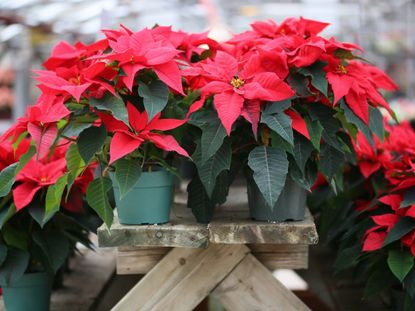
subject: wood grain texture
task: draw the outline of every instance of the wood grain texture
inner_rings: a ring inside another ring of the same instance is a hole
[[[273,271],[277,269],[308,269],[308,261],[309,247],[308,245],[276,244],[250,244],[249,247],[254,257],[258,259],[262,264],[270,270]]]
[[[115,311],[134,310],[146,311],[148,310],[157,311],[157,310],[182,311],[191,310],[212,291],[249,252],[249,248],[243,245],[212,245],[206,249],[176,248],[172,250],[111,310]]]
[[[116,258],[117,274],[145,274],[153,268],[171,249],[166,247],[148,247],[126,248],[121,247],[117,249]]]
[[[319,241],[316,229],[311,213],[307,209],[305,220],[276,223],[258,222],[250,219],[248,209],[237,210],[220,208],[211,223],[207,225],[197,223],[190,211],[185,205],[174,204],[170,223],[161,225],[120,225],[116,216],[110,231],[103,225],[98,230],[98,238],[100,247],[139,246],[189,247],[194,248],[206,248],[209,243],[220,244],[315,244]]]
[[[308,245],[264,244],[251,244],[247,246],[251,249],[252,254],[265,266],[272,271],[278,269],[304,269],[308,268]],[[116,254],[117,264],[117,274],[145,274],[153,268],[172,248],[158,247],[119,247]]]
[[[161,225],[123,225],[118,222],[118,217],[114,217],[114,222],[110,230],[103,224],[98,230],[98,241],[100,247],[138,246],[153,246],[176,247],[199,248],[206,248],[208,244],[208,231],[206,225],[197,223],[191,213],[186,206],[175,204],[172,209],[171,222]]]
[[[209,240],[211,243],[224,244],[318,244],[318,236],[314,221],[310,213],[307,208],[304,221],[291,221],[276,223],[271,223],[254,221],[249,218],[248,210],[235,211],[225,210],[217,214],[212,222],[208,225],[209,231]]]
[[[236,310],[241,311],[250,311],[254,310],[261,311],[309,311],[310,309],[298,298],[275,278],[253,255],[248,255],[240,263],[217,287],[213,292],[214,297],[218,299],[225,308],[230,311]]]

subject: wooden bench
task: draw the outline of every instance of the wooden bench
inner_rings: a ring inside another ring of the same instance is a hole
[[[197,223],[190,211],[183,203],[173,205],[171,222],[163,225],[143,225],[139,226],[121,225],[116,217],[110,231],[103,225],[98,231],[99,247],[117,247],[117,274],[146,274],[112,310],[177,310],[184,311],[194,309],[207,295],[214,295],[228,311],[237,310],[274,310],[289,311],[310,310],[307,306],[273,276],[271,271],[279,268],[306,269],[308,264],[308,246],[318,242],[318,237],[312,217],[308,210],[304,221],[294,222],[272,223],[258,222],[250,220],[246,204],[241,198],[243,192],[242,188],[233,191],[227,204],[218,209],[212,222],[207,225]]]

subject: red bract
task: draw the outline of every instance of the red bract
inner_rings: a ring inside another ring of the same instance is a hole
[[[31,159],[21,171],[16,175],[16,181],[20,183],[13,189],[13,199],[16,206],[16,212],[22,209],[30,203],[37,192],[44,187],[47,187],[56,183],[57,179],[65,173],[66,165],[65,157],[54,161],[38,161],[35,159]]]
[[[196,54],[200,56],[204,51],[207,51],[206,47],[208,47],[211,53],[221,46],[214,40],[208,37],[208,32],[198,33],[188,33],[181,31],[173,31],[172,27],[160,26],[152,30],[154,37],[160,36],[164,39],[168,40],[175,48],[181,51],[180,56],[186,61],[191,62],[192,56]]]
[[[383,242],[387,235],[402,217],[415,218],[415,204],[403,204],[406,191],[414,191],[415,183],[415,149],[413,145],[415,138],[415,133],[407,121],[401,124],[392,126],[385,123],[385,128],[389,131],[389,135],[385,139],[383,143],[376,139],[375,144],[371,146],[361,132],[357,136],[357,142],[355,146],[358,165],[362,174],[366,178],[370,178],[373,172],[380,171],[385,178],[386,185],[380,189],[375,189],[379,198],[376,200],[385,207],[390,208],[390,213],[373,216],[370,216],[376,225],[367,231],[364,237],[363,251],[373,251],[383,247]],[[400,238],[401,243],[409,248],[415,257],[415,230],[411,230],[410,232]],[[390,85],[388,80],[381,80],[377,83]]]
[[[202,100],[210,95],[214,95],[213,102],[220,119],[229,136],[233,124],[240,115],[244,116],[249,122],[253,122],[253,128],[256,128],[259,117],[259,107],[260,101],[279,101],[290,98],[294,95],[294,91],[281,79],[274,72],[262,72],[258,70],[258,64],[255,58],[252,62],[248,61],[241,69],[236,59],[227,53],[218,51],[213,61],[208,60],[207,62],[200,65],[203,70],[199,73],[209,82],[201,88],[202,96]],[[254,101],[247,105],[246,101]],[[252,117],[245,117],[248,115],[252,115]]]
[[[163,82],[177,92],[183,94],[180,71],[178,65],[175,60],[179,52],[167,39],[162,36],[154,36],[155,31],[147,29],[134,33],[130,30],[124,27],[119,31],[104,31],[107,37],[110,45],[113,50],[110,54],[105,55],[99,58],[120,62],[118,65],[126,74],[120,78],[131,92],[133,86],[136,73],[143,69],[152,69]]]
[[[18,161],[19,161],[20,157],[27,151],[30,145],[30,141],[25,139],[17,146],[16,151],[13,147],[11,142],[7,141],[1,142],[0,147],[0,171],[1,171],[6,167]]]
[[[23,134],[27,131],[32,137],[36,144],[38,156],[41,158],[46,154],[56,138],[58,130],[57,127],[57,122],[70,114],[70,111],[63,105],[64,98],[46,93],[40,96],[36,104],[27,109],[26,116],[18,119],[16,123],[5,132],[0,138],[0,142],[7,140],[14,142]]]
[[[369,121],[369,102],[375,107],[379,105],[386,109],[391,113],[392,112],[384,98],[380,95],[377,89],[385,87],[389,89],[397,89],[396,85],[392,84],[387,84],[386,81],[390,80],[387,76],[380,71],[373,71],[372,66],[355,61],[352,61],[346,64],[339,59],[332,57],[327,57],[328,64],[325,69],[327,73],[326,75],[329,83],[333,91],[334,95],[333,106],[343,97],[345,97],[346,102],[353,112],[367,124]],[[378,78],[383,76],[383,80]],[[377,78],[381,82],[376,82]]]
[[[52,71],[58,68],[64,67],[67,68],[77,65],[82,61],[80,60],[85,60],[86,58],[96,54],[102,54],[109,46],[108,41],[105,39],[96,42],[90,45],[85,45],[79,42],[73,46],[68,43],[64,41],[59,42],[52,50],[51,57],[46,60],[43,65],[46,69]]]
[[[127,103],[128,112],[130,127],[122,122],[117,120],[110,115],[106,114],[99,114],[102,120],[110,132],[114,132],[110,147],[110,164],[117,160],[139,148],[143,142],[150,141],[156,145],[159,148],[166,151],[174,151],[184,156],[189,157],[187,153],[177,142],[173,136],[159,133],[161,132],[171,130],[178,127],[186,122],[186,120],[168,119],[160,119],[160,113],[158,114],[148,123],[147,113],[145,111],[141,113],[131,103]]]

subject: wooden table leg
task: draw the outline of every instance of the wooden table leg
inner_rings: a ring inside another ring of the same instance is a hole
[[[304,303],[274,277],[268,269],[252,255],[248,254],[237,266],[217,287],[212,293],[222,304],[228,311],[250,311],[255,310],[262,311],[301,311],[310,310]]]
[[[135,310],[146,311],[166,310],[173,311],[182,311],[193,310],[205,297],[211,293],[216,296],[228,311],[250,310],[267,311],[273,310],[284,311],[295,311],[310,310],[290,291],[286,288],[273,276],[271,272],[250,253],[250,249],[246,246],[241,244],[212,244],[206,249],[174,248],[135,286],[127,294],[112,310],[119,311],[131,311]]]
[[[249,248],[244,245],[224,245],[212,244],[206,249],[175,248],[171,251],[135,286],[126,295],[112,310],[117,311],[131,311],[136,310],[145,311],[150,310],[154,311],[158,310],[181,311],[191,310],[199,304],[232,270],[250,252]]]

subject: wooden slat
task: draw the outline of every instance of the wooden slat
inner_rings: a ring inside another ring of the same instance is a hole
[[[119,223],[118,219],[115,215],[113,224],[110,230],[103,224],[98,230],[98,241],[100,247],[138,246],[153,246],[176,247],[199,248],[206,248],[208,244],[208,231],[206,225],[197,223],[189,210],[186,206],[174,204],[172,212],[171,220],[168,224],[158,225],[123,225]]]
[[[176,248],[171,251],[112,309],[116,311],[135,310],[145,311],[150,310],[154,311],[158,310],[181,311],[192,310],[200,301],[204,299],[219,282],[224,279],[229,272],[249,253],[249,249],[243,245],[212,245],[206,249],[192,249]]]
[[[212,293],[221,303],[227,310],[250,311],[254,310],[261,311],[306,311],[310,310],[305,304],[290,291],[286,288],[252,255],[248,255],[240,263],[217,287]]]
[[[145,274],[153,268],[172,248],[160,247],[144,247],[130,248],[122,247],[117,250],[116,264],[117,266],[117,274]]]
[[[120,225],[116,216],[110,231],[103,225],[98,230],[99,247],[140,246],[186,247],[197,248],[206,248],[208,243],[221,244],[316,244],[318,240],[317,232],[311,215],[307,209],[305,221],[274,223],[261,222],[250,220],[248,210],[241,210],[223,209],[215,215],[214,220],[208,225],[197,223],[186,206],[176,204],[174,207],[171,222],[163,225]]]
[[[312,217],[307,208],[304,221],[291,221],[276,223],[261,222],[250,220],[248,210],[224,210],[216,215],[214,219],[209,225],[209,241],[212,243],[223,244],[318,244],[318,238],[317,231]]]
[[[306,269],[308,266],[308,245],[302,245],[256,244],[248,245],[251,250],[253,255],[264,265],[270,270],[283,269]],[[170,248],[158,247],[119,247],[117,253],[117,274],[145,274],[149,271],[166,255]]]
[[[267,268],[272,271],[278,269],[308,269],[308,250],[309,246],[307,245],[273,244],[260,244],[252,245],[248,245],[251,250],[253,255]]]

